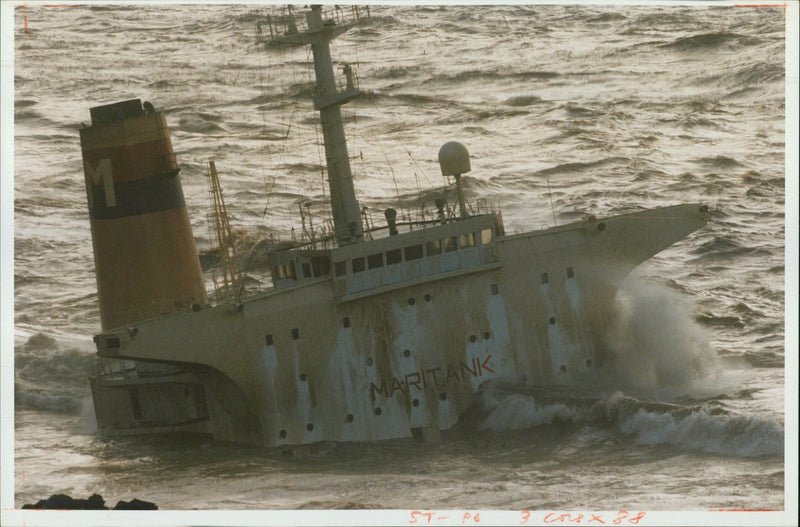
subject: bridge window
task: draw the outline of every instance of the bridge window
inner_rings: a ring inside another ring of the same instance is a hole
[[[434,240],[432,241],[426,242],[425,247],[427,256],[429,256],[441,254],[442,250],[441,241],[439,240]]]
[[[457,245],[457,241],[456,237],[448,237],[444,239],[445,251],[445,252],[449,252],[456,251],[458,247]]]
[[[294,266],[293,261],[287,264],[279,265],[273,267],[273,274],[276,280],[295,279]]]
[[[414,246],[406,247],[404,251],[405,253],[405,260],[408,261],[422,258],[423,252],[422,245],[416,245]]]
[[[309,262],[303,262],[302,265],[303,276],[306,278],[310,278],[312,277],[311,266]]]
[[[295,268],[294,267],[294,262],[288,262],[290,263],[283,265],[285,276],[286,278],[296,280]]]
[[[459,247],[463,249],[464,248],[469,248],[475,246],[475,237],[474,233],[468,233],[459,235]]]
[[[390,265],[402,262],[401,249],[395,249],[393,250],[387,251],[386,256],[386,265]]]
[[[311,261],[312,269],[313,267],[314,276],[318,277],[326,275],[330,272],[330,261],[328,257],[312,257]]]
[[[357,273],[365,270],[365,264],[364,257],[357,257],[352,260],[352,271],[353,273]]]
[[[493,234],[492,229],[483,229],[481,232],[481,244],[484,245],[491,243],[493,239]]]
[[[335,268],[335,275],[338,277],[342,276],[346,274],[346,264],[345,260],[340,262],[336,262],[334,266]]]
[[[382,267],[384,263],[383,253],[377,253],[368,256],[367,259],[368,268],[371,269]]]

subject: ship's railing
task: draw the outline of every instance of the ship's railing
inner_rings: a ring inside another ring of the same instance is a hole
[[[456,204],[445,201],[440,214],[435,203],[423,203],[418,209],[402,208],[397,211],[397,225],[400,229],[413,231],[460,220]],[[312,249],[319,250],[326,250],[338,247],[332,226],[329,221],[311,231],[303,229],[299,236],[293,228],[290,240],[276,240],[272,242],[278,250]],[[362,207],[362,227],[367,239],[379,238],[388,235],[388,226],[386,222],[383,209]],[[496,214],[501,211],[495,202],[482,198],[466,202],[470,216]]]
[[[406,227],[410,230],[414,230],[456,221],[460,219],[456,203],[445,202],[440,211],[435,203],[431,204],[423,203],[418,209],[403,208],[397,211],[397,227]],[[493,214],[500,212],[499,207],[493,202],[483,198],[465,202],[470,216]],[[383,212],[374,211],[365,209],[365,213],[361,215],[364,222],[364,232],[377,232],[386,228]]]
[[[267,15],[256,24],[257,37],[256,42],[262,45],[276,43],[285,37],[309,31],[309,25],[304,13],[296,13],[292,6],[285,6],[275,13]],[[369,5],[352,5],[350,6],[325,6],[322,10],[322,18],[325,25],[347,26],[357,25],[362,23],[370,18]]]

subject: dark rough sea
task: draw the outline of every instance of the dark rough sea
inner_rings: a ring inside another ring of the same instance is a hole
[[[78,130],[94,106],[138,97],[166,110],[193,228],[204,266],[211,265],[206,163],[215,159],[239,249],[248,256],[254,285],[265,279],[264,241],[299,228],[298,203],[309,199],[320,223],[326,215],[320,137],[311,103],[312,69],[306,49],[262,51],[254,46],[256,20],[277,8],[260,5],[3,4],[4,43],[13,42],[13,128],[3,120],[4,140],[13,129],[13,261],[3,253],[4,276],[13,262],[13,294],[3,306],[3,392],[9,394],[13,362],[13,455],[4,443],[4,461],[13,462],[13,499],[4,494],[4,513],[59,492],[83,498],[98,492],[111,504],[136,497],[170,510],[400,509],[382,516],[359,515],[350,523],[403,524],[588,524],[591,516],[560,517],[561,511],[607,511],[592,524],[653,525],[659,511],[694,511],[702,515],[675,517],[678,523],[787,525],[797,521],[796,447],[797,340],[787,347],[786,302],[796,305],[796,256],[787,276],[785,237],[796,238],[797,214],[787,234],[787,194],[796,208],[797,172],[787,174],[786,95],[786,33],[796,34],[797,4],[743,8],[732,4],[646,5],[371,6],[371,22],[333,41],[333,60],[355,65],[361,88],[371,92],[343,108],[358,198],[377,216],[388,205],[417,208],[444,182],[435,159],[442,143],[457,139],[470,149],[473,170],[465,178],[468,197],[500,204],[508,232],[531,230],[581,219],[687,202],[704,202],[713,210],[708,225],[636,269],[610,307],[616,319],[604,340],[617,359],[604,373],[616,390],[592,409],[557,401],[541,401],[523,388],[484,394],[477,409],[432,445],[405,440],[365,444],[320,444],[303,456],[193,437],[97,438],[87,379],[98,366],[92,341],[100,326]],[[343,515],[240,515],[240,524],[299,521],[346,524]],[[204,512],[184,521],[195,525],[229,523],[237,514]],[[3,189],[10,189],[7,154],[3,149]],[[35,526],[38,517],[7,516]],[[734,512],[741,509],[789,511],[785,513]]]

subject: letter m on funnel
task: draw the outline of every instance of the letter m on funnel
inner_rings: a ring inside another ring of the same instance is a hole
[[[94,198],[93,193],[97,185],[101,185],[104,189],[105,199],[105,205],[108,207],[116,206],[116,201],[112,171],[111,160],[107,158],[99,161],[96,167],[92,167],[88,160],[84,164],[84,168],[87,179],[87,187],[89,208],[94,208]]]

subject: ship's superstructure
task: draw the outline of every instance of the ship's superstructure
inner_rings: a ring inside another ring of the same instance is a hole
[[[441,199],[436,219],[409,225],[398,222],[394,210],[386,209],[386,224],[381,230],[365,227],[354,188],[339,107],[359,94],[351,67],[344,67],[344,88],[338,88],[327,42],[358,22],[327,18],[317,5],[302,19],[265,20],[258,25],[261,44],[312,46],[317,83],[313,97],[323,128],[334,228],[330,241],[272,252],[272,289],[253,295],[226,296],[231,300],[212,306],[198,290],[190,303],[182,302],[184,289],[169,292],[172,308],[137,318],[104,316],[103,332],[94,337],[100,357],[134,361],[135,367],[91,380],[99,429],[109,435],[177,430],[204,431],[219,439],[267,445],[298,444],[323,440],[360,441],[413,436],[431,437],[454,424],[486,380],[498,380],[547,386],[590,382],[598,374],[597,340],[607,323],[611,305],[619,285],[634,267],[706,223],[708,209],[696,203],[568,224],[526,234],[506,235],[500,214],[489,210],[472,214],[461,191],[460,176],[472,169],[465,146],[447,142],[438,152],[442,173],[455,179],[457,214],[447,214],[448,205]],[[139,172],[152,161],[143,155],[124,158],[116,151],[138,141],[137,120],[156,119],[164,131],[163,117],[130,101],[93,110],[92,127],[82,133],[91,208],[97,196],[120,195],[117,176],[120,171]],[[144,206],[135,212],[138,237],[160,232],[149,216],[163,213]],[[121,130],[119,138],[87,157],[88,137],[103,136],[110,127]],[[151,197],[145,186],[129,191],[146,203]],[[104,244],[95,234],[95,254]],[[175,166],[163,176],[177,178]],[[193,260],[186,276],[195,277]],[[110,120],[93,119],[98,112]]]

